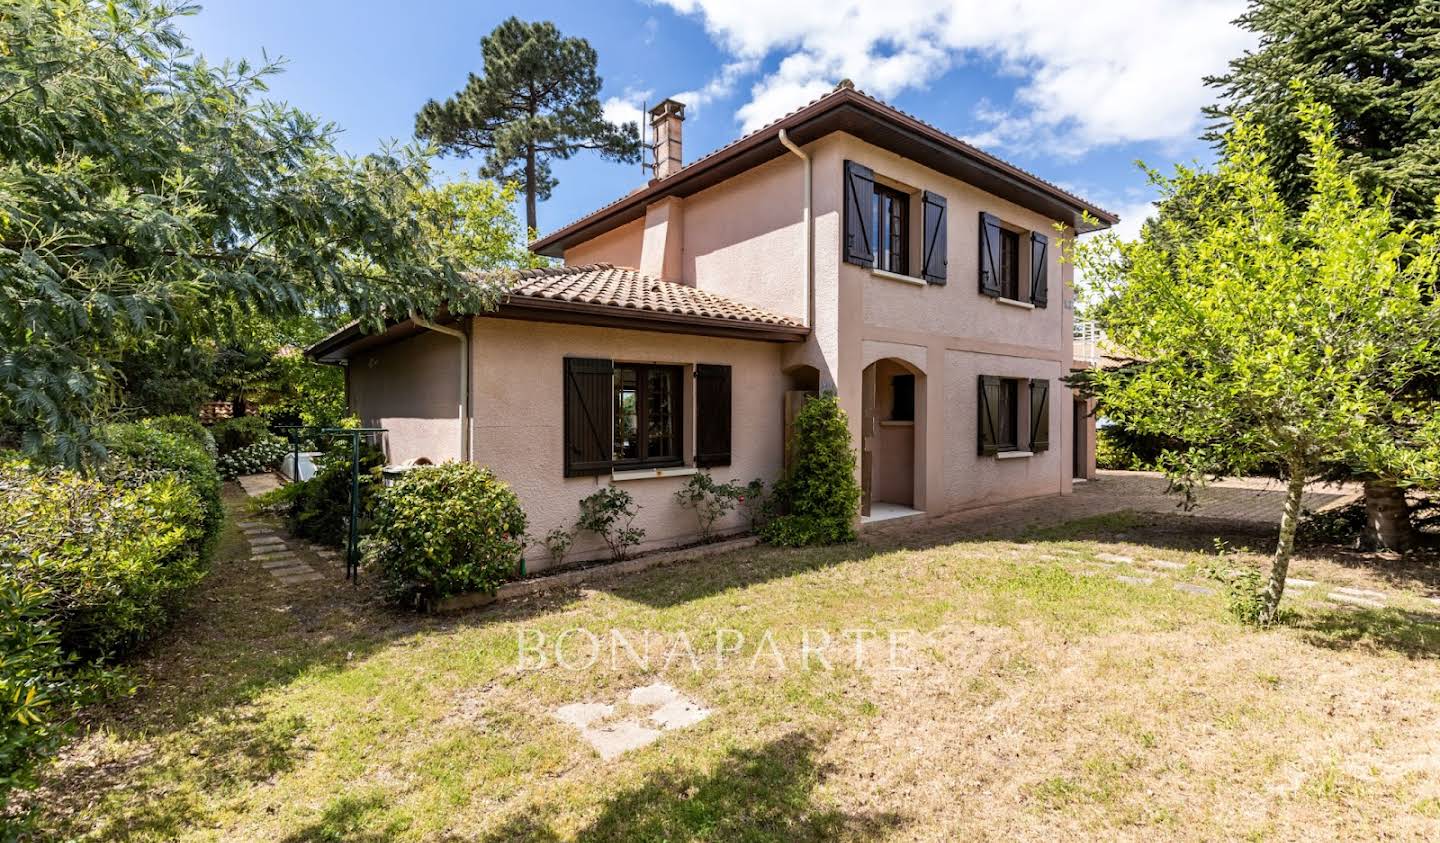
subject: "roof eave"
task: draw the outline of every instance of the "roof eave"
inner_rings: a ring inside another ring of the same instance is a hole
[[[783,128],[797,143],[809,143],[837,131],[854,131],[858,121],[868,121],[872,130],[862,133],[881,140],[877,145],[921,144],[933,157],[953,160],[952,170],[980,172],[992,179],[1020,205],[1043,207],[1046,214],[1061,210],[1069,211],[1069,221],[1079,233],[1107,228],[1119,222],[1118,216],[1046,182],[885,104],[849,89],[840,89],[758,131],[700,159],[666,179],[656,181],[530,244],[531,251],[551,257],[563,257],[565,249],[640,217],[649,204],[668,195],[690,195],[786,153],[777,136]],[[1093,217],[1099,225],[1083,225],[1084,214]],[[883,142],[885,135],[893,135],[889,144]]]
[[[483,317],[547,322],[773,342],[800,342],[810,335],[810,329],[797,325],[776,324],[680,314],[555,299],[512,296],[493,311],[475,315]],[[410,319],[387,322],[384,331],[366,333],[358,321],[351,323],[306,348],[304,354],[317,363],[339,365],[361,351],[381,347],[421,333],[423,329]]]

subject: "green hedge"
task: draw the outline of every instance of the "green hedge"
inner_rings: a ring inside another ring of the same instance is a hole
[[[515,493],[488,470],[467,463],[449,463],[414,469],[377,495],[372,532],[365,542],[365,563],[376,568],[392,601],[414,607],[427,607],[440,598],[468,592],[491,592],[516,574],[524,546],[526,518]]]
[[[267,422],[260,416],[245,416],[221,421],[213,425],[212,432],[218,447],[218,454],[222,456],[245,447],[278,439],[269,429]]]
[[[134,487],[163,476],[174,477],[192,490],[201,505],[203,516],[203,540],[200,554],[207,563],[224,522],[225,515],[220,493],[220,479],[215,460],[205,448],[203,440],[194,436],[194,431],[172,432],[175,424],[171,417],[109,426],[104,432],[110,456],[101,476],[117,485]]]
[[[784,514],[761,527],[760,534],[766,542],[784,546],[797,546],[845,542],[855,539],[854,527],[861,491],[854,478],[856,462],[845,414],[833,392],[809,400],[797,416],[794,431],[794,462],[790,473],[777,485],[776,496]]]
[[[182,595],[202,579],[207,564],[207,512],[194,487],[172,474],[159,473],[150,479],[114,483],[55,468],[39,468],[13,458],[0,463],[0,490],[10,517],[8,528],[0,534],[1,578],[18,586],[44,589],[47,609],[65,651],[89,658],[114,657],[150,637],[168,622]]]

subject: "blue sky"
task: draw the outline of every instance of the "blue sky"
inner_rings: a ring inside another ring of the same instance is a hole
[[[1243,9],[1240,0],[1099,0],[1080,6],[1048,0],[1015,0],[1005,5],[977,0],[587,0],[583,3],[338,0],[213,0],[181,24],[195,48],[213,62],[228,58],[284,58],[286,72],[271,80],[271,95],[338,125],[342,148],[360,154],[390,140],[411,138],[414,114],[427,99],[450,96],[479,65],[478,40],[507,16],[553,21],[564,34],[585,37],[598,50],[607,114],[633,119],[641,104],[676,95],[688,103],[684,157],[690,161],[828,90],[840,77],[910,113],[1123,215],[1122,231],[1134,230],[1152,195],[1134,161],[1165,167],[1176,161],[1211,160],[1209,146],[1194,139],[1202,124],[1198,109],[1214,97],[1199,81],[1253,42],[1229,23]],[[559,185],[538,214],[542,233],[573,220],[639,186],[641,170],[583,154],[554,166]],[[447,173],[473,172],[477,161],[449,160],[442,166]]]

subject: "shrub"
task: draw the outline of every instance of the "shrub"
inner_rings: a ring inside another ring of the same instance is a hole
[[[796,418],[794,437],[794,463],[789,475],[778,484],[776,495],[786,514],[766,524],[761,531],[762,539],[775,544],[792,545],[829,544],[855,539],[854,522],[861,491],[854,478],[856,464],[845,415],[833,393],[827,393],[807,402]]]
[[[223,420],[215,424],[212,431],[221,456],[258,443],[278,440],[271,432],[265,420],[258,416],[244,416]]]
[[[564,527],[554,527],[543,538],[542,543],[546,549],[553,566],[560,566],[568,554],[574,540],[574,535],[570,530]]]
[[[580,529],[595,533],[601,537],[609,548],[612,559],[618,561],[628,558],[629,549],[643,541],[645,533],[644,529],[633,527],[633,520],[639,510],[629,493],[614,486],[608,486],[600,489],[580,501],[580,516],[577,525]]]
[[[526,519],[515,493],[489,471],[467,463],[449,463],[412,470],[377,495],[372,532],[365,542],[365,562],[378,568],[388,596],[396,603],[424,607],[445,596],[477,591],[490,593],[516,573],[523,549]]]
[[[0,580],[0,689],[0,813],[2,817],[10,790],[32,786],[35,764],[53,754],[60,745],[65,730],[78,706],[99,697],[108,675],[94,668],[79,669],[72,659],[64,655],[48,611],[48,596],[40,587],[6,578]]]
[[[104,431],[111,457],[100,475],[118,485],[137,486],[161,476],[172,476],[189,487],[200,503],[203,513],[203,535],[199,552],[202,562],[208,563],[226,516],[220,494],[220,478],[213,458],[195,432],[181,425],[179,434],[166,429],[175,427],[174,423],[162,419],[111,425]]]
[[[154,426],[166,432],[187,438],[200,445],[213,460],[218,458],[218,445],[210,431],[195,417],[182,415],[157,416],[148,420]]]
[[[732,481],[731,485],[736,487],[739,494],[737,502],[749,528],[753,532],[757,531],[775,515],[773,496],[767,495],[765,483],[762,479],[757,478],[742,486],[738,486],[738,481]]]
[[[160,472],[152,479],[115,485],[56,468],[41,469],[14,458],[0,461],[0,498],[4,498],[8,525],[0,534],[0,576],[21,586],[44,589],[47,611],[64,650],[86,657],[109,657],[122,653],[159,631],[169,620],[182,595],[203,578],[206,511],[194,488],[171,473]]]
[[[308,480],[292,484],[295,488],[288,516],[288,528],[296,536],[334,547],[343,547],[348,538],[351,487],[351,446],[347,440],[334,440],[329,451],[318,458],[316,473]],[[362,518],[368,517],[373,508],[376,491],[380,486],[378,473],[385,463],[383,452],[363,443],[360,452],[360,511]]]
[[[221,456],[218,461],[218,467],[221,475],[226,479],[233,479],[239,476],[264,472],[275,468],[291,453],[291,449],[282,441],[276,439],[247,445]]]
[[[714,539],[714,524],[735,509],[741,496],[741,489],[731,484],[717,484],[708,473],[700,472],[690,476],[680,490],[676,491],[674,497],[677,503],[683,507],[693,508],[696,512],[700,539],[707,542]]]

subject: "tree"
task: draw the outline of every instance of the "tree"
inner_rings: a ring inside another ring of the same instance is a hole
[[[596,72],[597,54],[584,38],[563,37],[551,22],[527,23],[512,16],[481,40],[483,75],[471,74],[465,87],[444,102],[430,101],[423,106],[416,118],[416,135],[437,143],[442,150],[464,157],[480,152],[485,158],[480,175],[506,182],[517,181],[525,191],[527,228],[532,232],[537,228],[536,200],[547,200],[556,184],[549,161],[569,158],[582,149],[594,150],[607,160],[631,164],[639,160],[638,128],[635,123],[616,125],[604,120],[598,96],[602,81]]]
[[[1303,208],[1311,193],[1310,172],[1303,162],[1309,151],[1303,122],[1298,118],[1296,83],[1302,84],[1307,96],[1331,107],[1336,115],[1336,142],[1343,165],[1365,190],[1381,189],[1390,195],[1397,220],[1431,225],[1434,197],[1440,193],[1440,0],[1254,0],[1236,23],[1260,36],[1259,48],[1230,61],[1229,73],[1206,80],[1220,91],[1221,102],[1205,112],[1217,122],[1209,137],[1218,142],[1241,114],[1265,129],[1270,145],[1268,167],[1283,199],[1293,209]]]
[[[1392,463],[1425,441],[1418,435],[1398,444],[1396,429],[1423,430],[1407,386],[1437,365],[1435,291],[1440,275],[1440,241],[1413,223],[1397,223],[1385,195],[1365,194],[1343,164],[1329,106],[1306,102],[1300,108],[1312,192],[1301,214],[1292,215],[1271,172],[1265,130],[1241,115],[1226,137],[1223,159],[1214,175],[1179,167],[1173,177],[1151,174],[1164,197],[1194,197],[1186,233],[1175,218],[1160,220],[1158,235],[1123,244],[1111,235],[1067,248],[1091,278],[1117,295],[1109,323],[1115,342],[1148,362],[1121,372],[1099,372],[1092,378],[1111,415],[1136,432],[1173,436],[1188,444],[1186,452],[1166,454],[1171,478],[1191,481],[1207,472],[1231,472],[1266,462],[1282,465],[1288,484],[1268,585],[1260,596],[1257,621],[1273,622],[1283,590],[1306,481],[1328,461],[1355,462],[1387,473],[1405,469]]]
[[[1221,92],[1221,102],[1206,111],[1217,122],[1210,136],[1217,141],[1241,114],[1265,128],[1270,144],[1269,169],[1287,206],[1297,211],[1303,208],[1311,191],[1304,126],[1297,116],[1295,82],[1302,83],[1309,96],[1329,105],[1336,113],[1336,139],[1344,166],[1366,190],[1380,189],[1390,196],[1397,220],[1431,226],[1433,198],[1440,193],[1440,0],[1253,0],[1238,24],[1260,36],[1259,48],[1231,61],[1228,73],[1207,80]],[[1367,508],[1367,540],[1374,545],[1404,550],[1417,540],[1402,484],[1414,479],[1370,474],[1364,477]],[[1432,399],[1440,399],[1437,376],[1414,387]]]
[[[104,4],[75,0],[16,0],[0,16],[0,429],[16,432],[26,450],[73,464],[102,455],[95,424],[120,403],[117,361],[161,335],[176,343],[221,342],[244,320],[257,315],[353,314],[375,325],[396,314],[435,313],[444,305],[473,312],[494,305],[497,290],[461,276],[452,260],[425,234],[428,210],[415,199],[430,180],[424,151],[410,146],[354,159],[335,153],[331,129],[305,114],[259,98],[276,66],[212,65],[188,52],[174,20],[194,8],[149,0]]]

